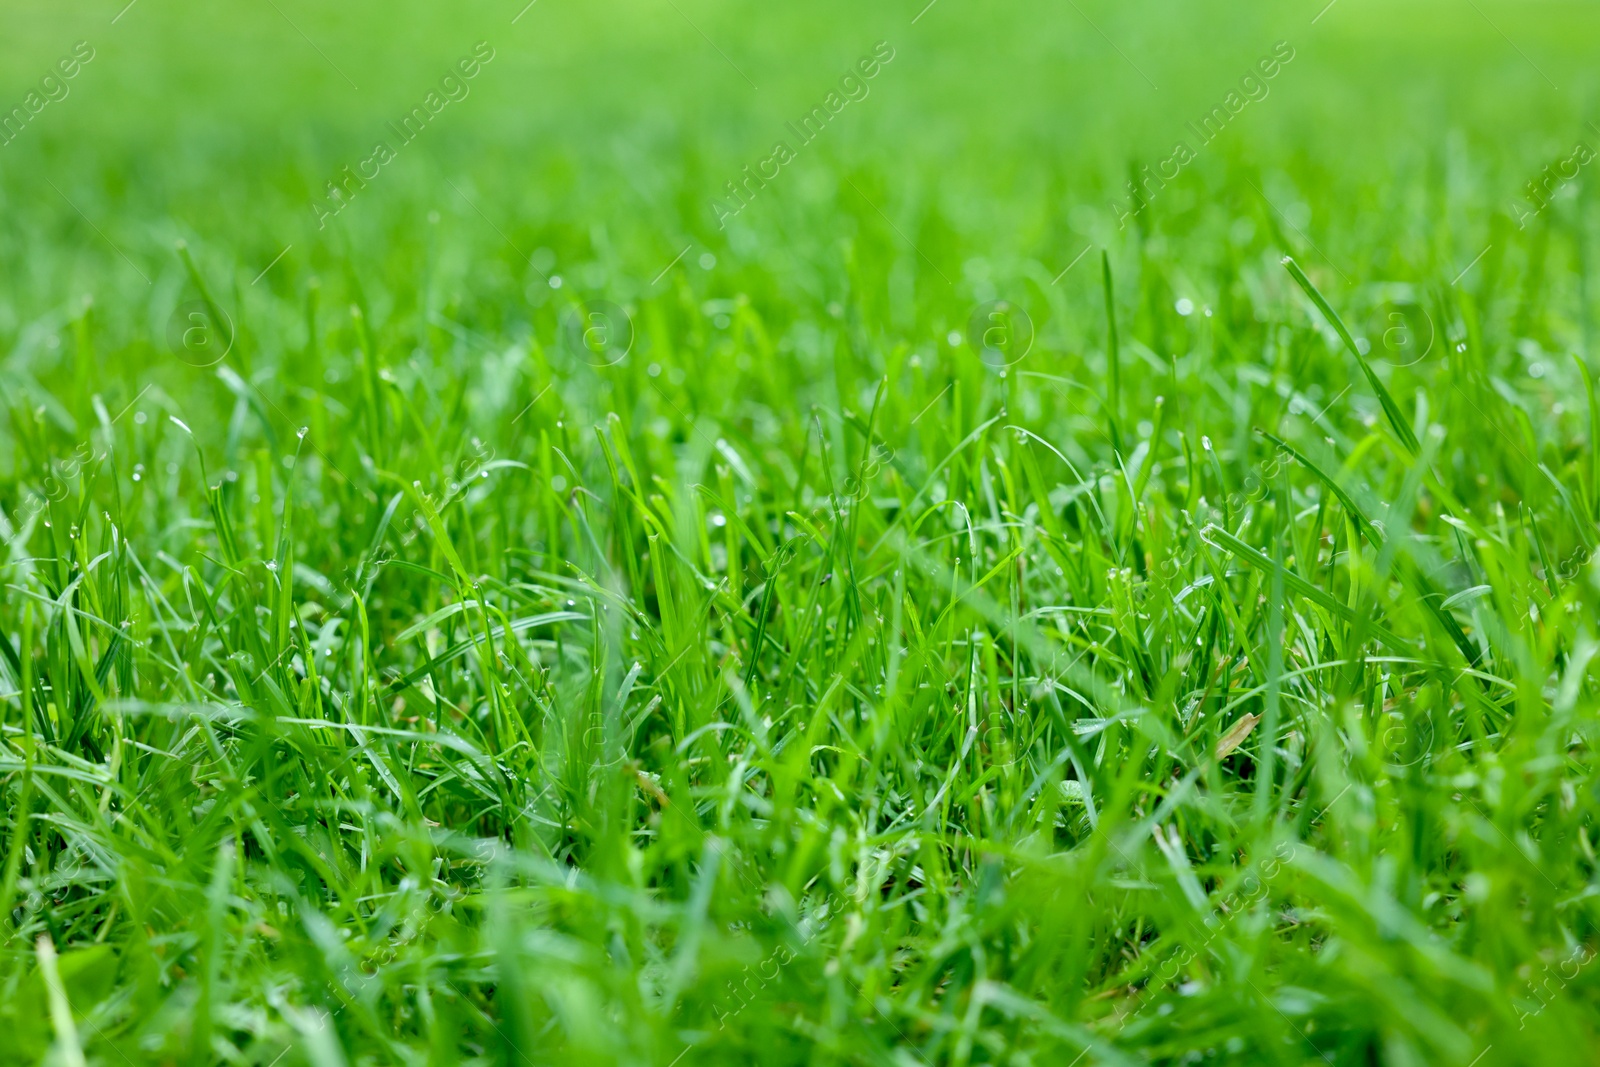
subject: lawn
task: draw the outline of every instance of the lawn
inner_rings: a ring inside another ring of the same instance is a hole
[[[792,1064],[1593,1064],[1600,1055],[1600,767],[1600,402],[1597,10],[1551,0],[1349,0],[1279,5],[944,0],[770,8],[724,0],[206,5],[180,0],[18,0],[0,18],[0,1064],[101,1065]]]

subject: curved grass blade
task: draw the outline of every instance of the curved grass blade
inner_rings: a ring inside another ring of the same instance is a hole
[[[1420,446],[1415,434],[1392,396],[1361,353],[1343,321],[1295,261],[1287,255],[1282,261],[1291,275],[1339,335],[1349,352],[1353,355],[1370,385],[1376,394],[1390,424],[1406,449],[1414,456],[1419,452]]]

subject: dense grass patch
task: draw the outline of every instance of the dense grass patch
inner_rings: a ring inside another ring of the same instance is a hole
[[[61,1064],[718,1063],[1591,1063],[1595,1054],[1597,619],[1600,603],[1592,149],[1579,98],[1585,13],[1492,7],[1469,29],[1429,30],[1432,8],[1130,14],[1112,8],[785,13],[748,25],[733,8],[625,5],[626,17],[483,3],[453,14],[169,10],[146,4],[33,16],[7,54],[18,101],[83,38],[95,55],[0,153],[0,537],[0,1061]],[[836,91],[849,97],[812,140],[786,131]],[[1187,132],[1215,104],[1233,115],[1215,138]],[[385,125],[418,106],[432,115],[404,140]]]

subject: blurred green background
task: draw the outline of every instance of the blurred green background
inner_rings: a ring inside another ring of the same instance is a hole
[[[1596,4],[1339,0],[1301,4],[1035,2],[760,5],[681,0],[576,5],[562,0],[318,5],[282,0],[246,5],[139,0],[126,10],[116,3],[10,3],[0,38],[0,99],[10,108],[81,39],[97,56],[0,156],[0,334],[12,347],[29,323],[87,292],[118,310],[109,318],[132,338],[169,311],[182,277],[171,243],[186,238],[208,269],[252,278],[287,245],[293,249],[258,285],[284,290],[350,252],[379,275],[408,241],[442,231],[447,284],[522,284],[513,250],[552,249],[561,263],[600,262],[609,287],[642,288],[689,242],[734,264],[760,259],[774,240],[799,257],[833,256],[850,235],[847,174],[959,288],[964,261],[979,257],[1005,272],[1035,261],[1054,276],[1087,240],[1119,246],[1108,199],[1120,191],[1130,165],[1166,158],[1175,139],[1281,39],[1297,57],[1164,194],[1146,223],[1177,232],[1213,204],[1237,216],[1255,213],[1238,171],[1353,278],[1387,249],[1464,264],[1488,239],[1489,221],[1543,165],[1565,154],[1599,114],[1592,49],[1600,19]],[[728,232],[718,231],[710,200],[880,39],[896,48],[895,59]],[[451,105],[327,231],[318,232],[309,202],[339,168],[367,157],[374,141],[480,39],[497,51],[463,103]]]
[[[6,14],[0,100],[18,104],[82,40],[96,56],[0,153],[0,367],[9,389],[60,394],[81,376],[69,337],[90,301],[106,400],[116,411],[147,387],[192,403],[206,389],[232,404],[214,377],[171,357],[174,311],[199,296],[174,249],[183,240],[236,328],[252,336],[233,361],[256,385],[294,376],[313,278],[327,310],[360,303],[388,352],[438,351],[466,377],[506,345],[551,345],[568,300],[606,298],[634,313],[689,302],[711,317],[756,293],[781,351],[815,352],[818,315],[850,322],[858,342],[936,347],[983,301],[1006,297],[1029,313],[1047,359],[1097,349],[1105,323],[1091,247],[1105,247],[1121,280],[1128,337],[1155,367],[1195,336],[1172,309],[1179,301],[1264,321],[1293,298],[1276,260],[1291,251],[1366,336],[1379,337],[1393,285],[1437,293],[1455,278],[1479,300],[1492,344],[1592,351],[1593,326],[1583,305],[1595,235],[1573,181],[1534,226],[1517,227],[1524,185],[1586,138],[1597,144],[1596,4],[1451,2],[1292,5],[916,2],[865,8],[833,2],[778,9],[690,0],[584,6],[553,0],[461,4],[215,5],[139,0],[130,5],[19,4]],[[895,56],[809,146],[789,128],[881,41]],[[391,127],[482,41],[495,57],[414,141],[403,146]],[[1294,55],[1209,145],[1191,129],[1275,49]],[[726,184],[767,158],[780,138],[799,153],[742,212],[718,226]],[[1130,177],[1162,165],[1182,138],[1198,153],[1128,226],[1117,225]],[[369,157],[380,139],[398,153],[339,215],[318,224],[327,183]],[[641,356],[671,362],[682,350],[641,324]],[[600,418],[609,404],[583,387],[565,398],[584,417]],[[533,397],[537,381],[509,396],[486,393],[515,412]],[[355,350],[348,326],[333,348]]]

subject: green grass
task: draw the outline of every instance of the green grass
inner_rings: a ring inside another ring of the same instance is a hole
[[[0,1062],[56,1064],[1450,1064],[1591,1064],[1600,1048],[1600,862],[1596,858],[1600,541],[1593,164],[1518,228],[1524,184],[1599,136],[1591,11],[1557,5],[1228,7],[811,8],[760,14],[733,4],[538,6],[199,8],[147,0],[130,9],[24,6],[8,16],[0,101],[20,100],[81,39],[96,55],[0,155]],[[1113,202],[1281,39],[1295,59],[1121,229]],[[895,58],[722,229],[714,201],[880,40]],[[495,58],[322,229],[314,203],[482,40]]]

